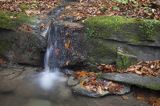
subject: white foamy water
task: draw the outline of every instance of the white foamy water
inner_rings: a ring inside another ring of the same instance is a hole
[[[46,34],[48,34],[47,39],[48,39],[48,43],[46,53],[44,59],[44,72],[40,74],[40,75],[39,79],[40,78],[39,82],[40,80],[40,85],[43,89],[48,90],[54,87],[61,82],[67,81],[66,80],[66,79],[63,74],[63,73],[60,72],[60,68],[58,68],[59,66],[57,61],[58,61],[56,57],[56,53],[55,52],[58,47],[58,43],[61,43],[57,41],[58,37],[57,32],[57,27],[55,27],[53,32],[49,32],[52,30],[50,29],[52,28],[48,27],[45,33]]]
[[[40,80],[40,86],[45,90],[53,89],[53,88],[57,86],[55,85],[62,83],[60,82],[65,82],[66,80],[66,78],[65,78],[63,73],[59,72],[59,70],[60,69],[57,68],[53,69],[53,71],[48,71],[50,70],[46,71],[45,71],[42,73],[41,74],[39,78],[40,78],[39,82]]]

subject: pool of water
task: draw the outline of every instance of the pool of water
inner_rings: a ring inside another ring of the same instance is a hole
[[[102,98],[92,98],[86,97],[73,93],[72,92],[70,88],[66,85],[67,77],[67,76],[62,73],[58,72],[38,72],[36,71],[40,69],[39,68],[27,67],[18,67],[14,68],[0,68],[0,106],[151,106],[146,103],[142,101],[138,101],[135,97],[133,92],[128,94],[127,93],[128,99],[129,100],[124,100],[121,96],[109,95],[111,96],[106,96]]]

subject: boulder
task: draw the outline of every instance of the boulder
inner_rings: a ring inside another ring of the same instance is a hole
[[[78,84],[74,86],[73,85],[72,90],[73,92],[78,94],[90,97],[101,97],[106,96],[111,94],[120,95],[125,94],[129,92],[130,92],[130,86],[122,84],[119,84],[123,87],[121,88],[120,89],[120,90],[116,92],[111,92],[108,90],[104,91],[103,89],[101,92],[96,91],[98,92],[91,91],[93,90],[88,90],[80,84]]]
[[[84,39],[83,34],[82,36],[83,26],[81,24],[69,22],[67,21],[59,21],[55,22],[52,22],[50,25],[50,29],[48,33],[48,36],[50,36],[49,42],[47,42],[53,46],[53,54],[52,52],[49,61],[50,68],[51,67],[55,67],[55,65],[59,67],[63,67],[67,65],[71,65],[70,66],[78,64],[85,60],[84,58],[83,60],[84,54],[85,54],[81,45],[83,45]],[[59,51],[55,54],[54,55],[54,51]],[[55,44],[56,41],[56,46]]]
[[[75,63],[79,63],[76,61],[82,60],[85,65],[94,70],[96,70],[96,64],[112,64],[121,63],[120,57],[129,57],[130,61],[126,65],[126,67],[130,65],[135,63],[136,61],[140,61],[155,60],[160,59],[160,39],[158,27],[160,27],[160,21],[156,20],[140,19],[132,18],[128,18],[120,16],[113,16],[109,17],[105,16],[98,16],[96,17],[91,17],[85,20],[83,24],[85,28],[79,30],[79,36],[73,35],[73,39],[78,39],[78,43],[74,42],[73,48],[78,48],[77,50],[75,49],[71,52],[74,54],[78,54],[80,55],[77,59],[73,56],[71,56],[72,60],[71,62],[73,66]],[[123,54],[119,52],[117,54],[117,48],[121,48],[125,51]],[[80,61],[79,64],[81,63]]]
[[[117,73],[106,73],[102,75],[102,78],[107,80],[118,81],[116,82],[126,83],[128,84],[137,86],[146,88],[154,90],[160,90],[160,77],[143,76],[141,76],[136,74],[128,73],[121,73],[123,74]]]
[[[67,82],[68,86],[74,86],[78,84],[80,82],[78,80],[71,76],[69,77]]]
[[[83,86],[82,88],[81,85],[77,85],[72,88],[72,89],[74,93],[77,93],[85,96],[92,97],[100,97],[104,96],[108,94],[111,94],[107,91],[102,93],[103,94],[95,93],[91,91],[86,90]]]
[[[18,63],[32,65],[41,65],[43,64],[42,59],[43,61],[43,56],[46,45],[46,43],[45,39],[41,38],[41,36],[36,35],[32,33],[22,32],[17,32],[12,30],[0,29],[0,57],[5,57],[7,61],[8,61],[12,63]]]

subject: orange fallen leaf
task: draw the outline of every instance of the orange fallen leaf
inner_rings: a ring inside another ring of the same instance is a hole
[[[128,100],[129,99],[128,96],[122,96],[123,101],[124,100]]]
[[[71,41],[68,39],[67,39],[64,46],[65,46],[66,49],[69,49],[71,46]]]

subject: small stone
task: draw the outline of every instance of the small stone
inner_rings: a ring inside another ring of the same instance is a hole
[[[159,84],[160,80],[160,77],[146,76],[141,76],[136,74],[130,73],[121,73],[123,74],[119,73],[104,73],[106,74],[102,74],[102,78],[106,80],[116,81],[118,82],[125,83],[131,85],[140,86],[138,87],[143,87],[154,90],[158,90],[156,91],[160,90],[160,82]]]
[[[71,76],[72,77],[69,77],[67,82],[68,86],[74,86],[78,84],[79,82],[79,80],[78,80]]]

